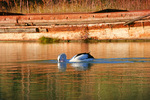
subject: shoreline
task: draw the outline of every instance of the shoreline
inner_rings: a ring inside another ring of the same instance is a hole
[[[0,16],[0,41],[38,41],[38,39],[44,36],[44,37],[53,38],[57,38],[66,41],[68,40],[71,41],[88,39],[92,39],[100,41],[103,40],[136,40],[134,39],[141,40],[149,40],[150,38],[150,10],[143,10],[141,11],[136,11],[118,12],[96,13],[72,13],[66,14],[68,13],[58,14],[34,14],[6,16]]]
[[[59,43],[127,43],[132,42],[130,43],[139,42],[150,42],[150,39],[105,39],[103,40],[61,40],[58,42],[48,42],[50,41],[46,42],[41,42],[38,40],[36,40],[32,41],[34,40],[30,41],[32,40],[27,41],[19,40],[20,41],[16,40],[10,40],[12,41],[8,40],[0,40],[0,43],[39,43],[44,44]]]

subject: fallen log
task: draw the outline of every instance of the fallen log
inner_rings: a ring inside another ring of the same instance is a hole
[[[134,22],[142,19],[146,17],[150,16],[150,14],[147,14],[147,15],[136,18],[129,21],[124,24],[124,26],[128,25]]]

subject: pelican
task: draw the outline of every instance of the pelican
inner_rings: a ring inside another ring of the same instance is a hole
[[[63,53],[59,55],[57,59],[59,63],[60,62],[86,62],[91,61],[95,58],[91,55],[89,54],[91,53],[80,53],[74,56],[69,60],[67,60],[67,57],[65,53]]]

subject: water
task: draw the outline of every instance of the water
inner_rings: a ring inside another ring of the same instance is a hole
[[[82,43],[67,43],[45,44],[45,45],[37,43],[0,43],[0,100],[149,100],[150,96],[150,48],[149,50],[150,44],[149,42],[145,42],[141,43],[94,43],[90,44]],[[61,53],[66,53],[68,59],[69,59],[76,54],[82,52],[90,52],[95,58],[94,62],[82,63],[57,63],[57,56]]]

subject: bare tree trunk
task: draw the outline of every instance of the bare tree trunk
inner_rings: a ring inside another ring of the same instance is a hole
[[[22,0],[20,0],[20,11],[22,14]]]
[[[28,0],[27,1],[27,11],[29,14],[29,4]]]

